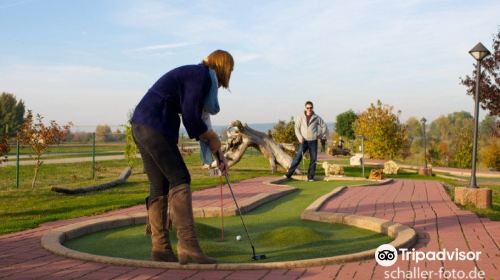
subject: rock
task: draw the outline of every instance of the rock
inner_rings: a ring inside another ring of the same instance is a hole
[[[350,159],[350,165],[353,166],[361,166],[363,158],[363,155],[361,153],[357,153],[352,157]]]
[[[418,170],[418,174],[424,176],[432,176],[432,167],[424,168],[426,167],[420,167]]]
[[[384,178],[383,173],[383,169],[372,169],[369,176],[369,179],[374,180],[382,180]]]
[[[325,161],[325,162],[322,163],[322,166],[325,171],[325,176],[338,175],[344,175],[344,171],[343,166],[335,164],[331,164]]]
[[[397,174],[399,169],[399,167],[393,160],[385,162],[383,172],[385,174]]]

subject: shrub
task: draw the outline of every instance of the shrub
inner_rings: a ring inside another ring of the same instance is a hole
[[[494,139],[487,144],[480,152],[480,158],[481,162],[489,168],[491,168],[497,171],[500,171],[500,139],[496,138],[498,139]]]
[[[298,144],[298,141],[295,135],[295,123],[292,118],[289,122],[284,121],[280,120],[278,122],[273,128],[272,137],[275,141],[281,143]]]
[[[137,147],[132,135],[132,129],[130,124],[125,124],[127,125],[123,125],[123,126],[125,130],[125,158],[128,164],[132,169],[137,157]]]
[[[379,99],[376,105],[372,103],[368,109],[360,114],[354,123],[354,130],[357,135],[364,135],[366,138],[365,145],[365,153],[369,154],[371,158],[388,159],[386,158],[392,159],[399,155],[403,146],[404,142],[408,140],[407,133],[404,125],[400,124],[399,119],[400,112],[394,114],[392,106],[383,104]]]
[[[36,122],[30,109],[22,124],[17,136],[19,143],[30,146],[32,152],[31,156],[35,155],[36,163],[34,166],[35,171],[33,180],[32,181],[32,189],[34,189],[40,167],[43,163],[41,156],[45,153],[49,146],[49,145],[61,143],[69,132],[69,127],[73,124],[69,123],[61,127],[54,121],[50,121],[50,125],[46,126],[43,122],[43,117],[37,113]]]

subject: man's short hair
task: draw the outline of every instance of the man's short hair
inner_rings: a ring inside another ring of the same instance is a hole
[[[305,104],[305,106],[309,105],[314,106],[312,102],[310,101],[306,101]]]

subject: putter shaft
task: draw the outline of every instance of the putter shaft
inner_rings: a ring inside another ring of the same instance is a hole
[[[246,226],[243,219],[243,215],[238,204],[231,186],[229,180],[228,176],[229,175],[225,174],[225,178],[231,193],[233,199],[237,208],[239,216],[241,220],[247,236],[250,243],[252,247],[252,250],[254,248],[253,243],[250,237]]]

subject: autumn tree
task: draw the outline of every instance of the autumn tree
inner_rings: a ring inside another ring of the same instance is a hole
[[[372,158],[385,159],[387,158],[392,159],[398,156],[403,145],[403,141],[408,138],[408,137],[403,134],[407,133],[406,128],[399,121],[400,112],[396,113],[393,112],[393,106],[387,105],[378,100],[376,104],[372,103],[368,109],[360,114],[354,124],[354,130],[357,135],[364,135],[366,139],[364,146],[365,150],[370,156]]]
[[[481,61],[482,70],[480,74],[479,99],[482,108],[488,110],[491,116],[500,116],[500,27],[497,34],[493,36],[492,50],[492,54],[488,56]],[[476,74],[476,64],[475,64],[471,75],[466,75],[465,78],[460,78],[460,83],[467,87],[467,94],[472,96],[474,98],[475,94]]]
[[[3,92],[0,96],[0,134],[6,133],[11,136],[14,135],[19,128],[23,121],[25,111],[24,102],[20,99],[19,102],[13,94]]]
[[[494,138],[489,142],[488,142],[484,145],[480,151],[480,159],[483,164],[487,167],[497,171],[500,171],[500,138]]]
[[[295,123],[292,117],[289,122],[283,121],[284,120],[279,120],[277,124],[273,127],[272,136],[273,140],[279,143],[299,144],[298,143],[298,141],[295,135]]]
[[[472,163],[472,139],[473,123],[472,119],[465,119],[462,126],[456,129],[456,133],[452,139],[451,144],[452,152],[451,150],[450,166],[460,168],[470,168]]]
[[[488,141],[490,138],[495,137],[500,137],[500,117],[487,115],[481,122],[479,126],[479,136],[482,141]]]
[[[34,176],[32,182],[32,189],[34,189],[40,168],[43,163],[41,159],[42,155],[46,152],[49,147],[49,145],[58,144],[64,139],[69,130],[71,123],[69,123],[61,127],[53,119],[48,126],[43,123],[43,117],[38,114],[34,118],[31,110],[28,110],[27,116],[21,126],[17,136],[19,142],[24,145],[28,145],[31,149],[32,154],[30,156],[35,158],[36,161],[34,169]]]
[[[92,133],[88,132],[81,131],[78,131],[74,132],[70,132],[69,135],[68,133],[69,137],[67,137],[69,141],[80,143],[90,143],[92,139],[93,136]]]
[[[355,135],[353,127],[353,123],[354,123],[358,116],[354,112],[353,110],[349,110],[345,112],[338,115],[337,115],[336,119],[335,130],[338,135],[350,139],[355,139]]]
[[[430,124],[428,132],[429,153],[432,164],[444,166],[451,166],[462,165],[461,163],[457,163],[455,155],[457,150],[464,151],[467,146],[465,143],[466,139],[456,140],[460,137],[465,137],[466,133],[463,129],[473,120],[472,115],[468,112],[463,111],[459,112],[454,112],[445,116],[446,115],[441,115]],[[460,148],[457,146],[460,142]],[[472,127],[471,129],[470,133],[472,133]]]
[[[5,134],[0,133],[0,165],[3,161],[7,161],[7,156],[10,150],[10,146],[9,146],[7,134],[3,133]]]
[[[407,126],[403,124],[404,125],[400,125],[400,129],[399,134],[401,138],[401,146],[400,150],[399,155],[402,159],[405,159],[411,155],[411,139],[408,130]]]
[[[418,154],[422,152],[423,148],[423,127],[421,122],[415,117],[410,117],[405,123],[408,132],[409,140],[410,153],[413,154]]]
[[[479,157],[480,161],[483,165],[496,171],[500,171],[500,117],[494,116],[486,116],[484,120],[481,123],[479,129],[480,140],[479,153]]]
[[[113,137],[111,129],[109,125],[104,124],[102,125],[98,125],[97,124],[95,133],[96,141],[97,142],[107,142],[112,141]]]

